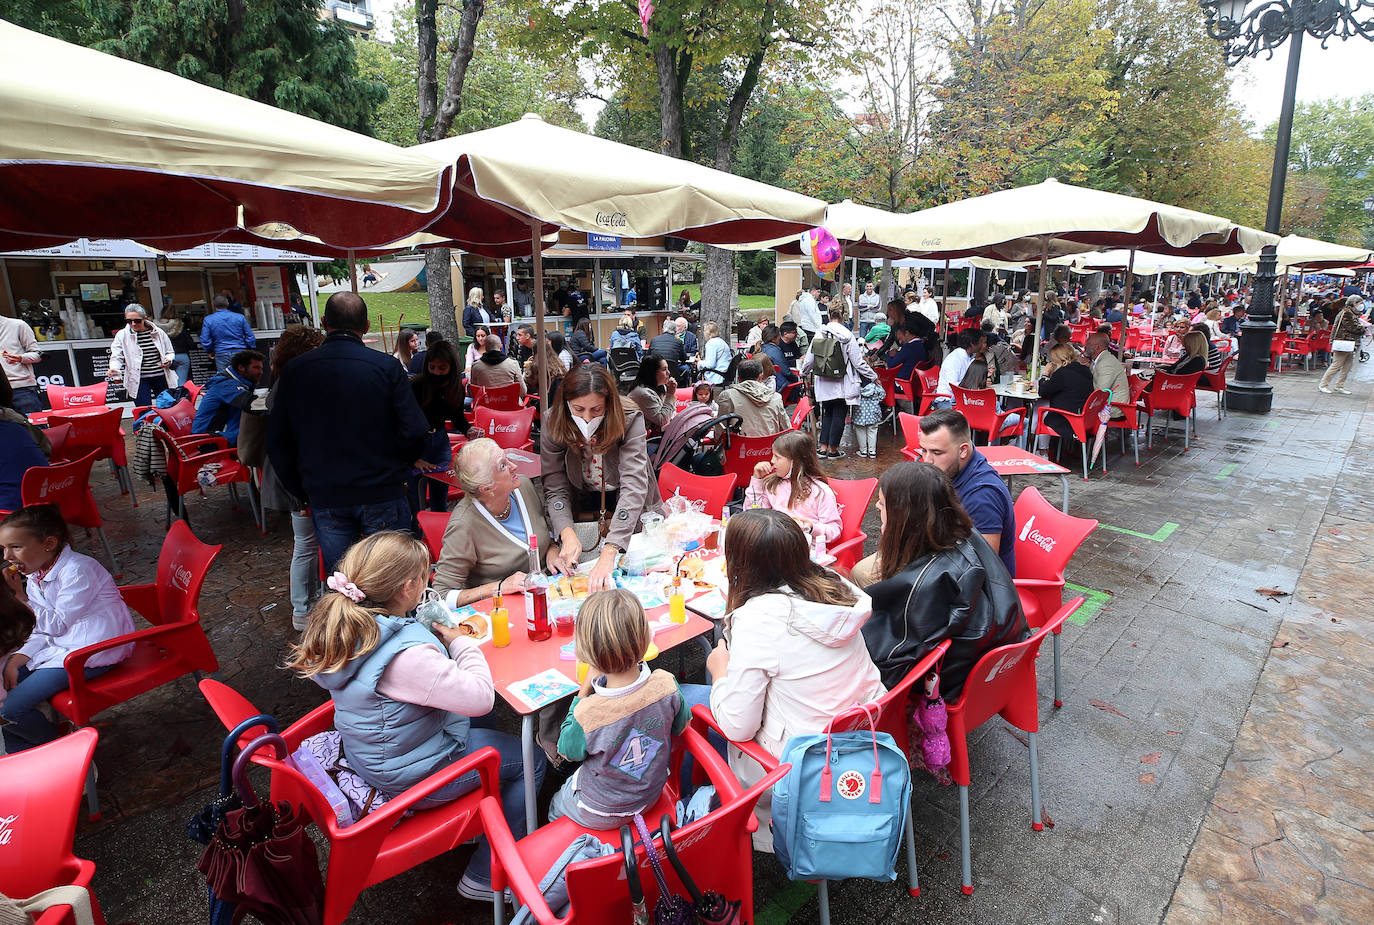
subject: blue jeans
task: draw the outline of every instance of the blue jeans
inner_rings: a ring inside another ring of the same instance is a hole
[[[216,369],[216,374],[223,374],[228,367],[233,354],[237,352],[239,348],[231,350],[222,350],[215,353],[213,357]]]
[[[22,414],[27,415],[42,411],[44,404],[44,393],[37,385],[15,388],[13,392],[13,408]]]
[[[25,665],[18,669],[18,683],[8,694],[0,708],[0,715],[9,723],[1,728],[6,752],[11,754],[44,744],[59,737],[61,731],[38,710],[38,705],[70,687],[66,668],[46,668],[31,670]],[[85,677],[89,679],[105,673],[114,665],[85,669]]]
[[[689,709],[700,704],[710,708],[710,699],[711,685],[686,683],[678,686]],[[692,784],[693,762],[691,753],[684,753],[681,771],[682,792],[685,800],[693,789]],[[724,737],[711,730],[707,735],[709,742],[724,759],[728,760],[727,742]]]
[[[311,513],[319,545],[327,571],[332,572],[349,548],[363,537],[387,530],[408,531],[410,526],[410,510],[405,498],[371,504],[329,508],[313,508]]]
[[[491,721],[491,714],[473,719],[468,738],[466,755],[488,746],[495,748],[500,754],[499,781],[502,810],[512,834],[517,841],[527,835],[524,793],[524,771],[521,742],[517,737],[478,725]],[[478,772],[472,771],[417,804],[418,808],[429,808],[445,804],[479,787],[481,781]],[[464,874],[467,881],[486,888],[490,888],[490,846],[486,838],[481,838]],[[541,749],[534,751],[535,763],[536,793],[542,783],[547,763]]]
[[[173,367],[172,368],[177,378],[177,382],[179,386],[184,386],[189,382],[190,376],[191,362],[188,354],[182,353],[175,353],[174,358]]]

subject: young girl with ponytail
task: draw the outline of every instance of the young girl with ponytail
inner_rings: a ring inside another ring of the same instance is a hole
[[[517,840],[526,833],[520,741],[514,737],[471,724],[470,717],[484,717],[494,705],[494,689],[490,670],[475,640],[437,622],[432,632],[407,614],[417,606],[426,587],[430,564],[426,545],[404,533],[389,531],[371,535],[350,548],[327,583],[328,590],[315,605],[288,667],[328,689],[335,705],[335,720],[350,767],[376,789],[393,797],[472,751],[491,745],[501,753],[500,778],[503,810]],[[459,884],[459,893],[473,900],[491,901],[489,845],[482,839]],[[475,770],[432,794],[421,806],[440,806],[478,787]],[[543,780],[543,756],[536,752],[536,779]]]

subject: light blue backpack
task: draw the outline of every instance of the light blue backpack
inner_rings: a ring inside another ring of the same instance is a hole
[[[864,878],[888,882],[896,879],[895,865],[908,811],[911,791],[909,763],[889,734],[867,731],[798,735],[788,739],[779,762],[793,765],[790,772],[772,789],[773,844],[776,857],[792,880]]]

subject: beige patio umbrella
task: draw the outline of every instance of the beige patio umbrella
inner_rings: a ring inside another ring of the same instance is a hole
[[[495,207],[453,190],[453,164],[190,81],[168,73],[0,22],[0,225],[0,249],[17,250],[63,243],[79,238],[130,238],[168,251],[217,240],[284,245],[294,239],[337,254],[377,247],[422,231],[441,214],[446,217],[445,237],[477,252],[529,243],[528,227]]]
[[[823,222],[825,202],[704,166],[548,124],[537,115],[531,114],[502,126],[416,146],[407,150],[457,168],[456,189],[491,203],[508,216],[529,223],[528,250],[533,255],[536,292],[542,293],[541,223],[551,223],[580,231],[635,238],[671,235],[707,244],[722,245],[802,232]],[[426,228],[429,233],[447,237],[451,232],[448,215]],[[542,395],[548,394],[543,350],[536,353]],[[536,330],[543,335],[544,300],[537,298]]]
[[[1369,262],[1374,256],[1370,250],[1340,245],[1311,238],[1290,234],[1279,240],[1277,246],[1277,266],[1282,269],[1314,270],[1347,267]],[[1256,271],[1259,255],[1256,251],[1238,255],[1217,258],[1213,262],[1220,266],[1251,272]]]

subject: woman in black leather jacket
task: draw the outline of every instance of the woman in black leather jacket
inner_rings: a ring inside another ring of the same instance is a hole
[[[905,461],[886,470],[880,480],[878,499],[882,530],[877,559],[878,581],[865,589],[873,601],[873,613],[861,632],[885,685],[892,689],[918,660],[945,639],[953,640],[940,669],[940,691],[948,701],[957,698],[971,669],[982,655],[993,648],[1027,639],[1029,631],[1012,581],[999,557],[973,527],[948,478],[934,465]]]

